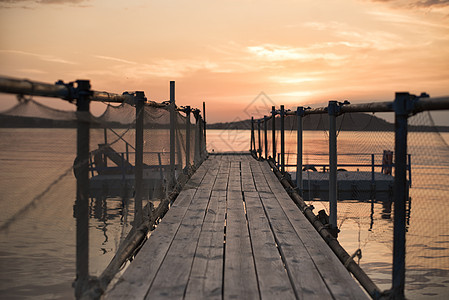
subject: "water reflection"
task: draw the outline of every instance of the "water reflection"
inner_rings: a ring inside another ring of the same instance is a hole
[[[344,199],[338,199],[338,204],[339,206],[344,203],[370,203],[370,212],[369,216],[370,222],[369,229],[367,230],[372,231],[374,228],[375,221],[379,217],[383,220],[392,220],[392,207],[394,203],[393,199],[384,199],[378,200],[373,198],[368,200]],[[408,230],[410,223],[412,199],[410,196],[406,202],[406,230]],[[309,201],[314,203],[318,202],[322,202],[323,206],[327,206],[329,201],[327,198],[328,195],[322,194],[323,197],[320,198],[316,197]],[[380,205],[381,211],[379,212],[375,210],[375,204]]]

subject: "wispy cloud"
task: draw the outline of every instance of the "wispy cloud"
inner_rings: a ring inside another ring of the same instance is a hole
[[[78,64],[75,62],[69,61],[65,59],[51,55],[43,54],[39,54],[33,53],[17,50],[0,50],[0,53],[5,53],[23,55],[35,57],[41,60],[50,62],[66,64],[74,65]]]
[[[311,83],[318,82],[323,80],[323,76],[316,76],[313,74],[318,74],[322,72],[314,72],[300,73],[294,72],[288,75],[278,75],[272,76],[269,78],[275,82],[287,84],[294,84]]]
[[[415,8],[419,8],[419,7],[423,8],[442,7],[449,7],[449,0],[370,0],[368,1],[386,3],[396,7]]]
[[[108,60],[123,63],[128,64],[135,65],[138,63],[131,61],[119,58],[112,57],[108,56],[99,55],[95,55],[94,57],[106,60]]]
[[[90,2],[90,0],[0,0],[0,3],[27,3],[46,4],[80,4],[86,2]]]
[[[85,2],[89,2],[91,0],[38,0],[35,2],[43,4],[80,4]]]
[[[37,8],[42,5],[70,5],[78,7],[87,7],[90,0],[0,0],[0,8],[16,8],[29,9],[33,9]]]
[[[449,29],[449,24],[445,24],[440,22],[434,22],[422,20],[418,18],[398,13],[391,12],[391,11],[374,10],[367,13],[369,14],[375,17],[375,18],[384,22],[399,24],[403,24],[408,26],[411,25],[429,28],[434,28]]]
[[[218,66],[217,64],[206,60],[175,60],[163,59],[156,62],[138,64],[134,64],[131,62],[129,62],[129,66],[122,66],[124,65],[114,67],[119,73],[126,74],[126,76],[131,78],[144,76],[159,77],[170,77],[174,78],[178,77],[182,77],[189,73],[201,70],[205,70],[214,71]]]
[[[419,41],[407,39],[402,35],[391,30],[387,31],[385,30],[361,28],[357,28],[344,23],[329,22],[329,23],[310,22],[304,24],[304,27],[320,31],[326,31],[330,36],[329,41],[314,44],[311,48],[332,48],[342,46],[349,48],[355,48],[369,50],[376,50],[380,51],[401,49],[419,46],[425,46],[429,44],[428,37],[423,36]],[[409,17],[401,15],[396,16],[389,12],[375,11],[377,12],[368,12],[369,15],[374,15],[377,19],[381,19],[388,23],[393,19],[393,22],[403,22],[409,25],[413,24],[419,24],[420,20],[413,20]],[[408,27],[407,31],[413,30]],[[431,26],[430,23],[425,25]]]
[[[27,74],[31,73],[32,74],[47,74],[47,72],[40,70],[36,69],[32,69],[24,68],[22,69],[18,69],[17,71]]]
[[[260,58],[265,60],[272,61],[280,61],[293,60],[306,61],[322,59],[332,61],[345,59],[346,57],[342,55],[338,55],[334,53],[330,52],[322,53],[311,51],[311,48],[304,48],[283,46],[279,45],[265,44],[264,45],[254,46],[247,47],[249,53],[251,53]]]

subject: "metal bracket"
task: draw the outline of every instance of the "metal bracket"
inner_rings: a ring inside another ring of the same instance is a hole
[[[74,88],[74,83],[76,82],[71,82],[65,83],[61,80],[57,80],[59,81],[55,82],[55,85],[60,85],[66,87],[68,92],[68,96],[61,98],[68,101],[72,104],[74,100],[78,98],[78,94],[77,89]]]
[[[299,106],[297,108],[297,116],[301,116],[301,117],[305,116],[305,114],[306,110],[310,110],[312,108],[308,106],[309,107],[305,107]]]
[[[193,109],[189,107],[185,106],[181,106],[178,108],[178,112],[179,111],[186,113],[186,114],[192,112]]]

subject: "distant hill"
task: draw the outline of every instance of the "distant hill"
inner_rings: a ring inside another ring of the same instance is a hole
[[[391,123],[372,114],[360,113],[352,113],[337,117],[337,130],[350,131],[394,131],[394,124]],[[56,120],[40,118],[12,116],[0,114],[0,128],[76,128],[76,121],[70,120]],[[328,114],[322,115],[309,115],[303,118],[303,126],[304,130],[328,130],[329,124]],[[246,130],[251,129],[251,123],[250,119],[231,122],[206,124],[208,129]],[[430,132],[434,131],[441,132],[449,132],[449,126],[409,126],[409,131],[417,131]],[[105,123],[99,123],[93,122],[90,126],[95,127],[127,128],[131,125],[122,124],[113,122]],[[296,130],[297,126],[297,118],[293,116],[288,116],[285,120],[285,130]],[[280,129],[280,119],[276,117],[276,129]],[[268,123],[268,129],[271,130],[271,119]],[[159,125],[164,129],[167,125]],[[257,122],[254,127],[257,129]],[[261,123],[261,128],[263,131],[263,126]]]
[[[56,120],[43,118],[29,117],[14,116],[4,115],[0,114],[0,128],[76,128],[77,124],[76,120]],[[91,128],[100,128],[104,127],[119,128],[127,128],[130,126],[114,122],[105,123],[101,123],[93,121],[91,124]]]
[[[360,113],[350,113],[337,117],[337,130],[350,131],[394,131],[394,124],[375,116],[374,114]],[[329,130],[329,117],[326,113],[321,115],[307,115],[303,120],[303,130]],[[249,119],[232,122],[207,124],[208,129],[251,130],[251,120]],[[449,132],[449,126],[409,126],[409,130],[414,131],[422,131],[426,132],[430,131]],[[296,130],[297,126],[297,118],[294,116],[288,116],[285,120],[285,130]],[[276,117],[276,129],[280,129],[280,119]],[[272,125],[271,120],[268,123],[268,129],[270,130]],[[255,129],[257,129],[257,123],[255,123]],[[263,130],[263,126],[261,123],[261,130]]]
[[[76,128],[77,125],[75,121],[67,120],[56,120],[39,118],[29,117],[24,117],[4,115],[0,114],[0,127],[3,128]]]

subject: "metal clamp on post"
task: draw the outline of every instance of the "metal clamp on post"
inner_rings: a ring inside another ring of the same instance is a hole
[[[192,108],[191,110],[190,106],[182,106],[178,108],[178,112],[179,111],[183,112],[187,114],[192,112]]]
[[[74,99],[78,99],[78,97],[77,96],[79,88],[75,89],[74,86],[74,82],[65,83],[61,80],[57,80],[59,81],[55,82],[55,85],[60,85],[66,87],[67,91],[67,96],[61,98],[68,101],[71,103],[73,103]],[[91,93],[90,95],[93,93],[91,92],[89,93]]]
[[[400,93],[396,93],[396,99],[393,104],[393,106],[395,113],[402,115],[406,115],[409,117],[415,115],[415,114],[421,112],[419,111],[415,111],[415,103],[424,98],[430,98],[429,94],[428,94],[424,92],[422,93],[418,96],[411,94],[407,92],[398,92]]]
[[[357,256],[359,260],[362,258],[362,254],[361,249],[357,249],[346,261],[344,264],[344,265],[347,269],[348,267],[351,262],[355,262],[354,259]]]
[[[349,105],[351,103],[347,100],[342,101],[344,102],[340,102],[336,103],[338,104],[338,114],[342,113],[341,112],[341,107],[345,105]]]

